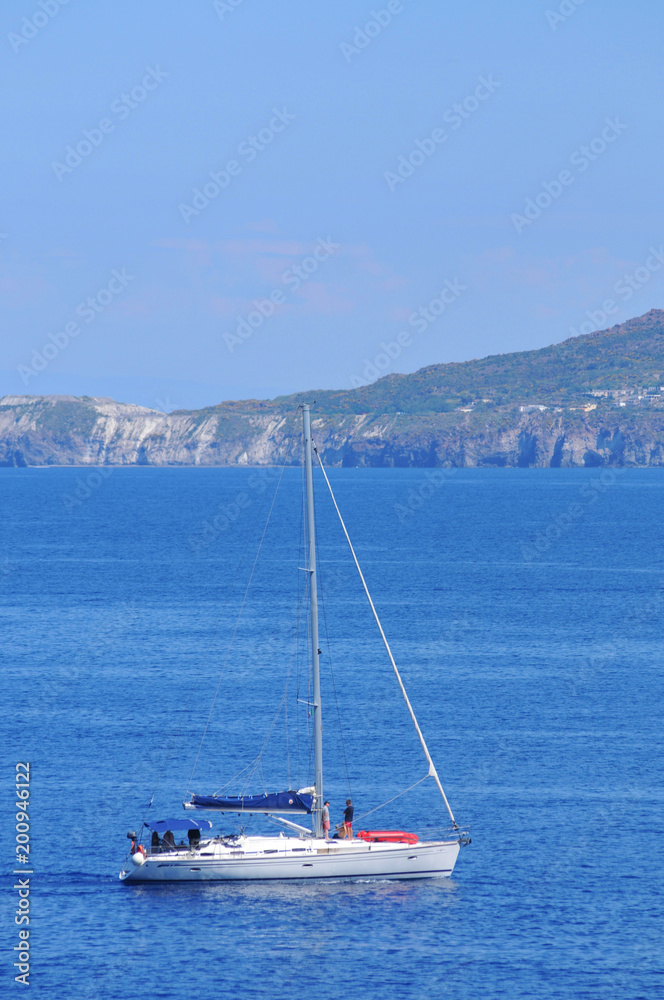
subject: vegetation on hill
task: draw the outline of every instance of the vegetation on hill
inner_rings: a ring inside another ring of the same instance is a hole
[[[466,362],[432,365],[408,375],[391,374],[359,389],[310,391],[277,398],[271,401],[247,400],[239,402],[227,402],[200,412],[213,413],[219,409],[258,412],[289,410],[301,402],[315,402],[318,413],[443,413],[476,400],[489,399],[493,406],[514,406],[518,404],[538,403],[550,406],[569,406],[587,401],[590,391],[600,389],[636,388],[664,383],[664,310],[652,310],[643,316],[592,334],[571,338],[559,344],[536,350],[491,356]]]
[[[56,401],[51,406],[40,413],[40,428],[51,433],[56,436],[63,437],[80,435],[87,436],[91,434],[97,419],[97,413],[89,397],[83,397],[79,400],[71,401]]]
[[[301,434],[297,405],[303,401],[315,403],[316,439],[326,464],[343,466],[404,467],[537,467],[664,466],[664,395],[658,388],[664,381],[664,311],[654,310],[644,316],[602,332],[575,338],[540,350],[500,355],[462,363],[429,366],[409,375],[390,375],[355,390],[306,392],[269,400],[234,401],[203,409],[166,414],[113,400],[56,396],[8,396],[0,400],[0,466],[51,465],[286,465],[300,462]]]

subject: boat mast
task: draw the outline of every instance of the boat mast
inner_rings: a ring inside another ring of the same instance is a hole
[[[322,720],[319,659],[318,609],[314,507],[310,410],[309,404],[303,404],[303,425],[305,448],[305,466],[308,545],[308,567],[310,585],[311,649],[312,653],[313,687],[314,762],[315,767],[314,836],[322,837],[323,780],[322,757]]]

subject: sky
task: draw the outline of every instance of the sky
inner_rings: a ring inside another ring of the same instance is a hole
[[[664,9],[653,3],[606,0],[468,0],[464,5],[428,0],[337,0],[333,3],[257,0],[85,4],[79,0],[6,0],[0,12],[3,196],[0,211],[0,395],[55,393],[104,396],[168,411],[319,388],[351,388],[391,372],[539,347],[628,319],[664,304],[664,233],[661,174]]]

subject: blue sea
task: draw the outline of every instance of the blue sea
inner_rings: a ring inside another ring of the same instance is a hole
[[[450,879],[416,882],[130,886],[117,880],[132,831],[145,819],[180,816],[187,793],[301,786],[312,780],[300,470],[120,468],[102,469],[0,469],[0,565],[3,702],[3,995],[20,995],[14,976],[15,764],[30,763],[30,984],[44,998],[314,997],[581,1000],[655,998],[663,992],[662,872],[664,868],[662,621],[664,606],[664,470],[333,470],[329,474],[375,602],[458,823],[471,836]],[[317,480],[326,797],[338,823],[350,788],[359,828],[400,828],[431,836],[449,824],[432,779],[364,816],[425,776],[428,769],[323,485]],[[216,829],[235,830],[235,819],[212,814]],[[258,819],[248,829],[279,831]]]

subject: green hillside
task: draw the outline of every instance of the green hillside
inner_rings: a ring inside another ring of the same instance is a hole
[[[644,316],[603,331],[539,350],[500,355],[462,363],[429,366],[409,375],[391,375],[355,390],[307,392],[270,400],[229,401],[207,409],[164,413],[104,398],[48,396],[3,397],[0,401],[0,466],[57,465],[175,465],[260,466],[297,464],[300,460],[301,434],[297,404],[303,401],[315,403],[316,440],[327,464],[348,467],[599,467],[603,466],[664,467],[664,364],[664,311],[654,310]]]
[[[406,413],[443,412],[477,399],[490,398],[494,406],[534,403],[566,406],[587,401],[590,390],[629,388],[664,384],[664,310],[652,310],[646,314],[604,331],[569,339],[559,344],[537,350],[492,356],[467,362],[433,365],[408,375],[388,375],[365,387],[352,390],[306,392],[278,398],[267,404],[246,401],[243,406],[291,406],[297,402],[316,402],[318,412],[391,413],[398,411]]]

